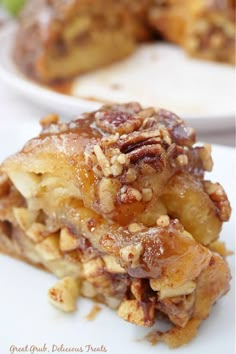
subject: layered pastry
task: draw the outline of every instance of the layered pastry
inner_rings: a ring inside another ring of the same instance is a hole
[[[216,1],[197,0],[193,1],[181,0],[164,0],[160,1],[150,0],[69,0],[65,1],[51,0],[30,0],[22,14],[15,41],[14,54],[14,60],[22,71],[32,78],[45,83],[50,83],[60,80],[68,79],[78,74],[106,65],[123,58],[132,53],[140,41],[145,41],[153,37],[155,31],[157,37],[161,35],[164,39],[172,41],[181,45],[192,55],[208,59],[233,63],[235,59],[235,29],[234,25],[235,1]]]
[[[55,114],[42,119],[42,133],[26,144],[21,151],[5,160],[1,167],[0,192],[0,247],[3,252],[45,269],[55,274],[60,281],[48,291],[49,300],[56,306],[65,311],[75,311],[77,298],[81,295],[103,303],[115,310],[120,318],[140,326],[152,327],[159,316],[165,316],[173,326],[168,331],[151,333],[151,337],[158,341],[164,341],[171,347],[177,347],[188,342],[195,336],[201,321],[207,318],[214,303],[229,290],[230,274],[228,265],[224,257],[224,248],[218,239],[223,222],[229,219],[231,210],[229,202],[221,185],[204,179],[204,172],[212,170],[211,147],[195,145],[195,133],[176,115],[163,109],[143,108],[137,103],[106,106],[93,113],[83,114],[69,123],[60,122]]]

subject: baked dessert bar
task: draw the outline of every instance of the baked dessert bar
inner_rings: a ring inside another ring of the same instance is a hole
[[[152,327],[157,317],[161,314],[167,317],[172,324],[172,328],[165,333],[155,332],[154,339],[166,342],[171,347],[177,347],[190,341],[195,335],[200,322],[207,318],[214,303],[229,290],[230,272],[226,261],[220,253],[212,250],[223,250],[218,240],[223,222],[229,219],[231,210],[229,202],[221,185],[204,179],[204,171],[211,171],[212,165],[210,146],[195,146],[195,133],[176,115],[163,109],[143,108],[136,102],[122,105],[108,105],[95,112],[84,114],[69,123],[60,122],[55,114],[42,119],[42,133],[27,143],[21,151],[5,160],[1,166],[0,193],[0,246],[2,251],[53,273],[61,280],[49,290],[49,299],[56,306],[65,311],[74,311],[78,295],[94,299],[116,310],[120,317],[139,326]]]
[[[159,5],[152,9],[150,16],[151,22],[162,35],[165,38],[184,47],[190,55],[204,59],[230,63],[235,65],[235,17],[236,5],[235,0],[212,1],[200,0],[191,1],[181,0],[163,0],[161,6]]]
[[[230,0],[218,1],[197,0],[193,1],[181,0],[95,0],[68,0],[64,1],[52,0],[30,0],[22,13],[18,30],[16,36],[13,54],[15,61],[19,68],[30,77],[45,83],[55,83],[55,81],[69,79],[76,75],[111,63],[117,60],[124,58],[133,52],[140,41],[146,41],[154,37],[154,31],[157,37],[161,35],[165,40],[174,42],[182,46],[191,55],[202,58],[230,63],[235,63],[235,1]]]

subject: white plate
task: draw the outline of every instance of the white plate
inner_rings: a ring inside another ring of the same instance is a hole
[[[116,101],[120,102],[139,101],[145,106],[151,105],[166,108],[173,111],[183,117],[195,128],[208,131],[226,129],[234,126],[235,103],[234,84],[234,68],[228,65],[212,63],[191,59],[178,47],[168,44],[157,43],[141,45],[137,51],[127,59],[107,67],[79,77],[73,81],[73,96],[66,95],[54,92],[29,80],[17,70],[12,60],[11,52],[15,31],[15,26],[10,26],[0,35],[0,77],[9,85],[21,94],[53,111],[56,111],[70,117],[82,112],[96,109],[101,105],[101,101]],[[91,96],[96,101],[86,99]]]
[[[197,336],[192,342],[181,348],[174,350],[169,350],[163,343],[153,347],[145,341],[140,341],[149,330],[137,327],[122,320],[111,310],[104,307],[93,322],[88,322],[84,318],[94,305],[91,301],[84,299],[78,299],[78,311],[74,314],[65,314],[56,310],[48,303],[46,294],[49,287],[53,285],[56,280],[52,275],[34,268],[19,261],[0,255],[1,290],[0,295],[0,354],[9,354],[11,345],[19,346],[34,345],[40,346],[47,345],[48,352],[52,353],[53,344],[59,346],[82,348],[86,352],[86,345],[90,344],[94,347],[104,346],[109,354],[119,354],[123,353],[132,354],[156,353],[167,354],[197,354],[207,352],[217,354],[234,354],[234,303],[235,299],[234,290],[234,256],[229,257],[228,261],[232,271],[231,291],[213,307],[211,315],[201,326]],[[221,182],[225,188],[232,203],[235,202],[233,173],[234,149],[218,146],[213,146],[213,156],[215,163],[214,171],[211,175],[211,180]],[[21,134],[20,123],[1,120],[0,136],[1,146],[6,148],[0,150],[0,161],[7,155],[20,148],[27,138],[36,134],[36,125],[28,125],[28,130]],[[225,224],[222,232],[221,239],[227,242],[228,248],[234,249],[234,227],[235,213],[230,222]],[[9,130],[12,136],[18,139],[9,139]],[[34,351],[34,354],[41,354],[42,352]],[[25,351],[21,354],[31,353],[29,351]],[[53,353],[64,353],[58,351]]]

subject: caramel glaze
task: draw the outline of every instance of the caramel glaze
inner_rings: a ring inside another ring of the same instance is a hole
[[[81,136],[87,136],[91,138],[101,138],[110,134],[111,134],[111,130],[118,130],[120,126],[130,120],[135,120],[139,110],[135,103],[132,103],[133,107],[131,105],[130,112],[128,106],[124,105],[120,105],[120,111],[117,113],[113,111],[112,106],[109,105],[103,106],[103,110],[106,120],[108,116],[113,118],[108,124],[108,128],[105,127],[96,122],[94,117],[96,112],[83,114],[76,119],[71,121],[70,123],[61,123],[53,125],[49,125],[43,128],[40,137],[42,138],[46,135],[52,135],[68,134],[72,133]],[[146,126],[147,129],[162,127],[165,127],[173,140],[173,142],[181,146],[186,146],[191,147],[196,139],[195,133],[193,129],[186,126],[180,118],[173,113],[160,108],[154,116],[153,124]],[[129,146],[123,146],[120,151],[127,153],[130,149]],[[72,84],[68,82],[65,85],[65,91]],[[61,92],[64,90],[63,83],[58,86],[62,85]],[[138,127],[134,130],[138,130]]]
[[[209,262],[210,252],[206,248],[184,233],[184,229],[178,220],[171,219],[169,225],[162,227],[154,226],[156,221],[149,227],[143,226],[141,231],[131,232],[128,226],[132,221],[128,210],[124,221],[122,212],[127,205],[119,199],[119,194],[114,196],[114,214],[106,214],[99,204],[104,203],[97,196],[97,186],[102,177],[94,173],[89,165],[85,162],[85,149],[91,149],[90,157],[96,144],[102,143],[102,138],[107,136],[112,138],[117,137],[119,142],[111,140],[112,147],[123,146],[125,155],[132,153],[135,149],[143,154],[138,154],[141,163],[147,156],[142,147],[146,147],[148,152],[150,147],[161,149],[166,162],[165,168],[168,173],[160,177],[161,173],[157,170],[153,169],[151,174],[158,177],[157,185],[164,183],[164,187],[168,179],[175,173],[186,172],[190,165],[179,165],[169,166],[173,155],[165,153],[172,146],[177,149],[174,155],[174,162],[180,148],[180,157],[189,149],[190,154],[195,138],[194,132],[186,127],[182,120],[172,113],[162,110],[156,111],[152,109],[147,112],[137,103],[132,103],[125,105],[104,106],[100,111],[81,115],[77,120],[68,123],[60,123],[44,125],[40,137],[29,142],[18,156],[17,164],[20,158],[29,164],[28,158],[32,155],[37,157],[37,153],[57,156],[57,161],[53,173],[61,173],[61,168],[69,172],[68,180],[77,187],[81,194],[78,199],[70,197],[50,206],[50,192],[44,197],[43,192],[40,197],[45,201],[44,206],[46,215],[56,214],[60,223],[70,228],[78,237],[85,236],[90,242],[81,239],[80,246],[82,250],[88,249],[89,255],[93,251],[92,247],[102,253],[114,256],[127,271],[130,277],[147,278],[171,277],[173,283],[180,284],[190,278],[195,279]],[[133,260],[133,255],[127,251],[125,258],[119,255],[128,246],[138,247],[138,259]],[[171,138],[169,143],[158,134],[162,130],[168,130]],[[201,163],[200,171],[204,172],[202,161],[196,149],[196,161],[190,162],[195,166]],[[122,180],[122,174],[115,176],[111,174],[109,178],[120,183],[121,188],[124,184]],[[131,214],[136,203],[142,206],[149,207],[143,201],[130,201]],[[156,195],[152,195],[158,203],[159,190],[155,191],[156,186],[151,185]],[[157,130],[157,141],[147,134]],[[132,165],[139,172],[139,160]],[[117,209],[121,211],[120,217],[116,219]],[[142,175],[140,172],[140,186],[139,191],[142,187]],[[152,157],[159,161],[159,153]],[[132,150],[129,139],[133,139]],[[149,121],[144,120],[146,113]],[[104,149],[104,154],[108,152]],[[86,150],[89,155],[90,150]],[[134,182],[131,186],[135,186]]]
[[[73,80],[67,80],[65,81],[59,81],[54,83],[47,86],[46,87],[58,93],[66,95],[73,95]]]
[[[64,123],[52,124],[44,126],[38,139],[43,140],[45,137],[50,136],[57,136],[68,135],[72,134],[76,136],[85,138],[92,139],[92,138],[97,139],[101,138],[104,134],[102,134],[102,132],[94,123],[94,116],[91,114],[83,114],[75,120],[74,120],[69,123]]]
[[[169,276],[178,283],[178,282],[183,280],[185,271],[184,268],[182,274],[178,273],[182,267],[179,264],[183,262],[191,267],[195,264],[199,264],[197,273],[203,264],[207,265],[209,260],[208,253],[201,245],[197,245],[194,240],[182,234],[183,228],[177,220],[172,220],[171,225],[165,229],[156,227],[150,228],[132,235],[127,231],[122,231],[120,229],[118,234],[113,233],[111,234],[105,235],[101,238],[100,243],[108,253],[111,252],[114,256],[119,256],[119,252],[123,247],[140,243],[143,247],[144,252],[140,258],[139,262],[135,267],[132,263],[132,259],[126,263],[121,261],[121,265],[126,268],[130,276],[140,278],[158,278],[162,276]],[[179,271],[174,275],[174,269]],[[196,269],[192,269],[192,273],[196,272]]]
[[[72,231],[79,237],[85,233],[87,238],[93,240],[93,246],[100,252],[96,255],[108,254],[114,256],[127,271],[130,277],[145,278],[158,278],[162,276],[170,276],[173,282],[177,284],[183,282],[188,277],[189,271],[194,279],[204,267],[208,264],[210,255],[209,251],[190,237],[183,234],[184,229],[178,220],[171,220],[170,225],[166,227],[153,227],[149,228],[145,227],[140,231],[133,233],[129,232],[128,227],[122,227],[118,224],[114,223],[109,223],[99,215],[82,207],[81,209],[74,203],[74,211],[72,203],[66,207],[64,212],[66,216],[62,223],[73,227]],[[132,257],[125,260],[120,259],[120,252],[125,246],[140,245],[142,248],[139,259],[134,264]],[[86,242],[81,245],[84,251],[91,246],[90,242]],[[91,218],[93,227],[91,230]],[[184,263],[186,267],[180,265]],[[176,273],[172,270],[176,269]]]

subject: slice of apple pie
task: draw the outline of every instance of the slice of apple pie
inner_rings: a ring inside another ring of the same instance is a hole
[[[0,245],[2,251],[53,272],[60,280],[49,292],[49,298],[53,304],[65,311],[74,311],[79,294],[94,299],[116,309],[120,317],[137,325],[152,327],[159,314],[167,317],[173,325],[169,332],[155,332],[156,339],[164,341],[172,348],[186,343],[195,335],[200,322],[208,316],[212,305],[229,290],[230,272],[225,258],[210,249],[222,249],[217,243],[222,224],[229,219],[231,209],[226,195],[220,184],[204,180],[204,171],[210,171],[212,167],[210,146],[195,146],[195,132],[174,114],[162,109],[156,110],[152,108],[143,109],[138,103],[106,106],[95,112],[84,114],[69,123],[60,122],[55,114],[42,119],[42,131],[39,136],[29,141],[20,152],[4,161],[1,167],[0,188]]]

